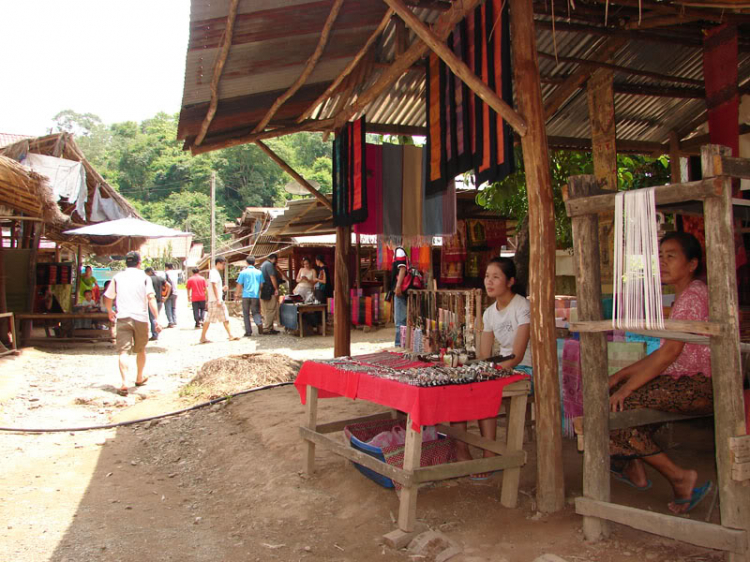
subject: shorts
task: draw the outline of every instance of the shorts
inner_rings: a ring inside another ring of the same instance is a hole
[[[224,301],[211,301],[207,303],[207,314],[205,320],[209,323],[223,323],[228,322],[228,311]]]
[[[145,348],[147,344],[149,336],[149,323],[137,321],[130,318],[124,318],[116,320],[116,332],[115,336],[116,348],[118,353],[124,353],[132,350],[136,354],[142,352]]]

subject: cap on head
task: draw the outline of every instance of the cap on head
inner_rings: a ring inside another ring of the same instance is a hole
[[[131,251],[126,254],[125,258],[126,266],[129,267],[136,267],[141,261],[141,257],[139,253],[135,251]]]

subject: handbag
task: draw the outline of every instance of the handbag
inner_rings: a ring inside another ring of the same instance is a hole
[[[406,256],[406,267],[407,271],[401,285],[401,290],[404,294],[410,289],[423,289],[425,284],[423,274],[416,267],[412,267],[409,260],[408,255]]]

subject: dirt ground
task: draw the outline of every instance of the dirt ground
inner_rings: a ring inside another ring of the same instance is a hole
[[[293,385],[240,396],[223,404],[155,422],[108,430],[43,434],[0,433],[0,562],[156,561],[420,561],[405,551],[394,551],[383,545],[382,535],[394,529],[398,505],[396,494],[371,482],[340,458],[319,449],[316,474],[309,479],[300,475],[302,446],[297,430],[303,410]],[[187,309],[180,308],[179,328],[165,331],[158,344],[149,343],[148,384],[124,399],[113,393],[118,381],[115,353],[109,344],[86,345],[68,349],[28,349],[18,358],[0,360],[0,425],[16,427],[73,427],[136,419],[186,406],[179,392],[205,361],[223,356],[261,351],[285,354],[296,360],[332,357],[332,338],[279,335],[229,343],[216,326],[209,333],[218,343],[200,346]],[[530,562],[543,553],[553,553],[570,562],[679,561],[721,561],[720,554],[613,525],[611,538],[593,545],[582,541],[581,519],[573,512],[572,499],[581,493],[581,458],[571,441],[565,441],[566,509],[550,517],[536,512],[534,499],[535,461],[533,442],[526,444],[530,462],[522,473],[519,507],[511,510],[500,507],[498,489],[502,476],[478,485],[463,478],[423,489],[419,494],[418,517],[432,528],[440,530],[462,545],[465,553],[452,559],[457,562]],[[677,462],[697,466],[703,478],[712,478],[712,429],[702,422],[676,427],[672,451]],[[654,489],[642,494],[613,481],[613,501],[665,513],[671,490],[659,476],[652,474]],[[341,399],[321,401],[321,422],[378,411],[378,406]],[[393,329],[352,335],[354,355],[387,346],[393,336]],[[708,500],[693,512],[693,519],[704,520],[711,506]],[[232,319],[233,329],[240,333],[239,320]],[[718,507],[711,518],[718,521]]]

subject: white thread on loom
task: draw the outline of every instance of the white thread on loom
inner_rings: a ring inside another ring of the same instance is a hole
[[[656,218],[655,197],[653,187],[616,194],[615,207],[613,311],[612,324],[614,329],[664,329],[664,324],[658,246],[658,226]]]

